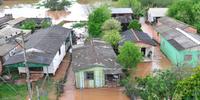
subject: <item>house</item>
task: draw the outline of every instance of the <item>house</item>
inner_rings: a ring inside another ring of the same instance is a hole
[[[157,19],[162,17],[166,16],[168,9],[169,8],[149,8],[148,13],[148,20],[150,23],[155,22],[157,22]]]
[[[67,29],[60,26],[54,26],[44,29],[38,30],[30,35],[29,37],[25,38],[26,56],[29,69],[30,73],[42,73],[51,74],[55,75],[56,70],[58,69],[59,65],[64,57],[67,51],[70,47],[71,45],[70,38],[72,30],[71,29]],[[23,54],[24,54],[22,49],[19,49],[17,53],[13,56],[9,58],[9,59],[5,61],[4,66],[10,68],[18,68],[19,73],[24,73],[26,72],[24,62],[24,58]]]
[[[123,42],[130,41],[134,43],[140,48],[141,52],[143,55],[144,62],[152,61],[153,59],[154,53],[154,49],[156,45],[157,45],[155,41],[150,38],[148,34],[147,36],[147,33],[136,31],[132,29],[130,29],[121,33],[122,39],[119,43],[119,45],[123,45],[125,43]]]
[[[132,19],[133,15],[133,12],[131,8],[111,8],[111,13],[113,18],[114,18],[120,22],[121,22],[123,32],[124,31],[128,29],[129,28],[127,28]]]
[[[71,67],[73,68],[73,72],[75,73],[76,88],[97,88],[111,86],[118,86],[118,81],[119,83],[121,72],[122,74],[121,67],[116,61],[116,55],[113,50],[112,47],[103,41],[97,40],[90,40],[92,41],[87,41],[84,46],[80,46],[72,49],[72,60]]]
[[[7,26],[0,30],[0,75],[3,69],[3,63],[10,57],[14,55],[16,49],[19,48],[19,47],[16,42],[15,40],[11,40],[11,38],[18,36],[21,32],[22,30],[25,34],[25,36],[28,36],[29,34],[30,32],[31,34],[30,30],[24,30],[18,29],[11,27]],[[15,39],[18,41],[21,41],[21,37],[19,37]]]
[[[179,21],[172,18],[167,17],[163,17],[163,18],[158,19],[158,23],[155,27],[156,31],[161,35],[161,41],[160,48],[162,51],[168,58],[171,62],[177,66],[190,66],[194,67],[198,65],[199,64],[200,56],[200,36],[196,33],[196,29],[195,29],[191,26]]]
[[[6,23],[7,21],[8,23],[8,21],[13,19],[12,14],[5,14],[5,16],[0,18],[0,29],[2,29]]]

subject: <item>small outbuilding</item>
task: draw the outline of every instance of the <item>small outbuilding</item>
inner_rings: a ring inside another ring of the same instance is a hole
[[[144,62],[148,62],[153,60],[154,53],[154,49],[156,45],[157,45],[155,41],[151,39],[147,33],[142,32],[133,30],[134,29],[132,29],[122,32],[121,37],[122,35],[122,39],[119,43],[119,45],[123,45],[125,43],[123,42],[130,41],[134,43],[139,47],[140,47],[141,52],[143,55]]]
[[[72,67],[75,74],[76,89],[77,88],[96,88],[114,86],[119,86],[119,82],[122,71],[121,72],[121,67],[116,61],[116,55],[114,52],[114,51],[111,46],[103,41],[97,40],[90,40],[92,41],[87,41],[84,46],[73,48],[72,53],[72,60],[71,67]]]

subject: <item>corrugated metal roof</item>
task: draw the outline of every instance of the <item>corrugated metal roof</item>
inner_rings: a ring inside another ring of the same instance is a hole
[[[194,33],[188,33],[183,30],[187,28],[191,26],[179,21],[172,18],[166,17],[164,17],[159,19],[159,22],[163,23],[160,25],[155,26],[156,31],[160,33],[162,36],[163,37],[171,43],[172,43],[173,46],[178,50],[183,50],[188,49],[190,48],[199,46],[199,50],[200,49],[200,45],[193,40],[192,38],[193,38],[197,41],[200,41],[200,36],[198,34]],[[180,29],[182,31],[180,31],[176,29]]]

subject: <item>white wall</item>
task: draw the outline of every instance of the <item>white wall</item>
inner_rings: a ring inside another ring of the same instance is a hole
[[[50,65],[49,67],[48,65],[48,73],[55,75],[55,73],[63,59],[66,54],[65,41],[60,48],[61,52],[59,55],[59,50],[54,57],[54,59],[53,59],[51,64]],[[45,67],[43,67],[43,72],[46,73],[47,73],[47,68]]]

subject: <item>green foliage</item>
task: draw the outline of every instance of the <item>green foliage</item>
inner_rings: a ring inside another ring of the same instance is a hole
[[[20,27],[22,29],[35,30],[36,26],[36,22],[33,20],[28,20],[23,23],[22,24]]]
[[[140,0],[118,0],[118,5],[121,7],[131,7],[134,13],[134,17],[136,18],[140,18],[139,17],[144,15],[144,9],[142,7]]]
[[[28,95],[27,92],[27,88],[25,84],[24,85],[20,85],[10,84],[0,83],[0,99],[3,100],[25,100],[26,96]]]
[[[111,13],[109,9],[105,6],[102,6],[98,8],[93,11],[89,16],[88,27],[89,35],[93,37],[97,37],[101,36],[102,30],[101,32],[101,28],[104,22],[109,19],[111,18]]]
[[[67,0],[62,0],[61,2],[58,0],[46,0],[48,1],[44,2],[44,6],[47,8],[48,8],[53,11],[58,10],[64,10],[65,5],[66,6],[70,6],[71,4],[72,3]]]
[[[107,42],[111,44],[114,49],[118,49],[118,44],[121,39],[121,37],[120,33],[116,30],[111,30],[109,31],[105,31],[104,34],[103,39]]]
[[[175,74],[170,71],[163,71],[165,72],[160,72],[155,76],[148,76],[144,78],[138,78],[137,80],[138,84],[139,94],[140,95],[142,99],[146,100],[150,99],[151,100],[155,100],[155,99],[159,100],[164,98],[167,99],[172,98],[173,94],[175,91],[177,83],[176,74]]]
[[[120,53],[117,58],[118,60],[121,64],[122,66],[123,64],[124,69],[126,69],[135,68],[140,61],[141,61],[142,57],[142,55],[139,49],[139,47],[137,47],[134,43],[130,42],[125,42],[122,47],[119,48],[119,53]]]
[[[198,67],[197,69],[196,67],[195,73],[190,77],[183,80],[178,83],[175,97],[179,97],[181,99],[194,100],[198,100],[200,97],[200,67]]]
[[[73,24],[72,27],[75,28],[79,28],[86,27],[87,26],[87,22],[80,22]]]
[[[166,7],[170,5],[175,1],[173,0],[140,0],[140,1],[143,6],[150,7]]]
[[[192,9],[193,5],[193,2],[190,0],[183,0],[179,1],[171,5],[169,9],[168,14],[170,17],[173,17],[184,22],[192,25],[194,22],[194,15],[191,9]]]
[[[121,27],[122,29],[121,24],[118,20],[117,20],[113,18],[106,20],[103,24],[101,28],[103,32],[106,31],[114,30],[121,31]]]
[[[51,22],[44,20],[41,22],[41,28],[47,28],[51,26],[53,24]]]
[[[132,20],[129,25],[128,27],[129,29],[133,29],[139,31],[141,31],[141,25],[138,20]]]

